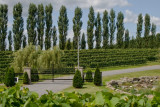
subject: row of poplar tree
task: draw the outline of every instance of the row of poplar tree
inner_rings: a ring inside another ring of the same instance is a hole
[[[144,20],[142,14],[139,14],[137,23],[137,27],[136,38],[129,38],[129,30],[124,28],[124,16],[122,12],[119,12],[116,20],[116,15],[113,9],[110,10],[110,15],[106,10],[104,10],[102,20],[100,14],[98,11],[96,18],[94,10],[92,6],[89,9],[88,19],[87,26],[87,41],[85,40],[85,36],[84,32],[81,37],[81,28],[83,23],[81,19],[82,17],[82,10],[78,6],[75,10],[73,21],[73,29],[74,35],[72,43],[70,39],[67,40],[67,33],[68,29],[69,21],[67,14],[67,10],[65,6],[61,6],[57,23],[58,23],[58,27],[59,35],[57,35],[57,28],[54,26],[52,26],[52,16],[53,8],[51,4],[47,5],[44,8],[43,4],[36,5],[31,3],[28,10],[27,27],[27,35],[23,35],[24,29],[24,21],[22,15],[23,6],[19,3],[13,6],[13,25],[12,30],[7,33],[8,13],[8,5],[0,5],[0,50],[5,52],[6,48],[6,43],[5,41],[8,34],[9,51],[13,50],[12,45],[14,46],[14,50],[18,50],[25,47],[26,45],[31,43],[34,45],[39,45],[43,50],[43,46],[47,50],[53,46],[57,45],[57,39],[59,36],[59,46],[61,50],[68,49],[77,49],[78,36],[80,37],[81,45],[81,49],[86,49],[86,44],[88,44],[88,49],[94,49],[94,42],[96,43],[95,48],[98,49],[102,48],[106,49],[119,48],[158,48],[160,41],[160,34],[156,34],[156,25],[150,22],[150,16],[146,13]],[[143,25],[144,23],[144,35],[142,38]],[[114,35],[117,28],[116,37]],[[116,43],[113,42],[116,38]],[[28,34],[28,41],[26,38]],[[45,35],[45,39],[43,39],[44,37]]]

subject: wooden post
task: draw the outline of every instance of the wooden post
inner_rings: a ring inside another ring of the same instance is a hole
[[[27,72],[29,80],[29,84],[31,84],[31,68],[29,67],[25,67],[24,69],[24,73]]]

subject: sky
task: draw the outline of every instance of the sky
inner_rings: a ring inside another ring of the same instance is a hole
[[[160,31],[160,11],[159,13],[160,8],[159,3],[160,5],[160,0],[0,0],[0,4],[7,4],[9,9],[8,20],[8,30],[10,30],[12,29],[13,19],[13,13],[12,15],[13,7],[14,5],[19,2],[22,4],[23,8],[24,28],[24,34],[27,35],[26,25],[26,21],[28,14],[28,8],[30,3],[33,3],[37,5],[42,3],[42,4],[46,5],[51,3],[53,7],[53,12],[52,16],[53,20],[53,26],[55,25],[57,28],[57,22],[59,15],[59,10],[62,5],[65,5],[67,9],[68,16],[69,22],[69,27],[68,34],[67,38],[71,38],[72,41],[73,35],[73,29],[72,31],[73,24],[72,20],[74,16],[74,11],[77,6],[81,8],[82,8],[83,13],[82,18],[83,25],[82,26],[81,34],[84,32],[86,34],[89,9],[90,6],[93,6],[95,13],[95,18],[98,11],[99,13],[100,11],[101,17],[101,19],[103,15],[103,11],[106,10],[109,12],[112,8],[116,11],[116,17],[119,11],[123,12],[125,19],[124,18],[124,23],[125,29],[128,29],[130,33],[130,39],[133,35],[135,38],[136,34],[136,29],[137,17],[141,12],[144,17],[147,12],[150,15],[151,19],[151,23],[153,23],[157,25],[157,33],[159,33]],[[144,31],[144,27],[143,25],[143,29]]]

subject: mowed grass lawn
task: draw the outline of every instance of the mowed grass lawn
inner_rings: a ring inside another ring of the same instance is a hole
[[[77,89],[73,87],[69,87],[69,88],[63,90],[62,92],[71,92],[75,91],[81,93],[88,93],[92,94],[97,92],[98,91],[106,90],[110,92],[114,92],[114,91],[108,88],[106,88],[106,82],[112,80],[116,80],[122,78],[127,77],[131,78],[132,77],[149,76],[160,76],[160,69],[158,70],[152,70],[144,71],[129,73],[120,74],[116,75],[103,77],[103,86],[96,86],[92,83],[87,83],[86,81],[82,89]]]

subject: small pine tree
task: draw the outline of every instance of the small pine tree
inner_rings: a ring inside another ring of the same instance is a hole
[[[23,80],[23,84],[29,84],[29,78],[27,72],[25,72],[24,75]]]
[[[96,86],[100,86],[102,82],[102,78],[100,70],[98,66],[97,66],[94,77],[94,83]]]
[[[15,85],[15,81],[14,80],[15,76],[14,69],[13,68],[9,68],[7,72],[6,72],[4,84],[8,87],[11,87]]]
[[[92,71],[90,70],[88,70],[86,74],[85,80],[87,81],[85,82],[93,82]]]
[[[81,76],[81,74],[79,70],[77,70],[74,76],[73,81],[73,87],[78,88],[82,88],[83,86],[83,80]]]

